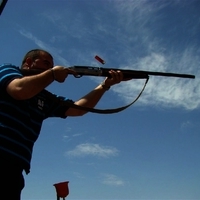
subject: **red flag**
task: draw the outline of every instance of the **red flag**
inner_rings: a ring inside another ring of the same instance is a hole
[[[62,197],[63,198],[67,197],[69,193],[69,189],[68,186],[69,181],[65,181],[67,182],[62,182],[54,184],[54,185],[56,189],[57,197]]]

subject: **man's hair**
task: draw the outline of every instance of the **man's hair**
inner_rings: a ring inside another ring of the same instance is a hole
[[[27,58],[29,57],[33,60],[34,60],[40,57],[41,52],[43,52],[47,54],[53,59],[52,55],[48,52],[44,50],[40,49],[32,49],[34,50],[29,50],[31,51],[27,52],[22,61],[22,68],[24,64],[25,63]]]

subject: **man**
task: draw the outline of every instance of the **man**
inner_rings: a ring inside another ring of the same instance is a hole
[[[65,118],[68,116],[80,116],[85,115],[86,111],[68,107],[65,102],[72,101],[64,97],[57,96],[44,89],[54,81],[64,82],[68,75],[69,74],[75,74],[75,72],[67,68],[60,66],[54,66],[53,57],[46,51],[38,49],[35,49],[28,52],[23,59],[21,68],[25,70],[41,70],[42,72],[38,74],[24,77],[19,68],[10,64],[0,66],[0,151],[0,195],[12,199],[16,200],[20,199],[21,191],[24,186],[23,169],[28,175],[30,168],[30,163],[32,154],[33,146],[39,135],[43,120],[49,117],[58,117]],[[113,85],[119,83],[123,80],[123,74],[119,71],[110,70],[111,78],[105,78],[104,82],[96,87],[95,89],[77,101],[74,102],[74,104],[87,107],[94,107],[98,102],[106,91]]]

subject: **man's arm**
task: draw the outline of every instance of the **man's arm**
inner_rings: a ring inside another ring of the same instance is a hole
[[[75,102],[76,105],[93,108],[99,101],[105,92],[106,90],[100,83],[100,85],[96,87],[96,88],[86,95],[82,97],[82,98]],[[104,82],[106,87],[109,87],[116,84],[120,83],[123,79],[123,74],[119,71],[114,71],[110,70],[111,78],[106,78]],[[87,111],[77,109],[73,108],[69,108],[66,112],[65,115],[68,116],[81,116],[87,113]]]
[[[28,99],[36,95],[51,83],[54,81],[54,80],[51,69],[48,70],[43,72],[37,75],[30,76],[26,76],[21,78],[17,78],[10,82],[7,87],[7,91],[9,95],[15,99],[19,100],[23,100]]]
[[[36,95],[40,92],[55,80],[61,83],[62,82],[64,82],[67,77],[69,73],[73,73],[73,71],[61,66],[56,66],[54,67],[49,69],[39,74],[30,76],[26,76],[21,78],[17,78],[10,82],[7,87],[7,91],[9,95],[15,99],[19,100],[23,100],[31,98]]]

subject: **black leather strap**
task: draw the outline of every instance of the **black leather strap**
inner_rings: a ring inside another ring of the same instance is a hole
[[[141,91],[134,101],[133,101],[129,104],[125,106],[120,107],[112,109],[100,109],[85,107],[77,105],[76,105],[72,102],[63,102],[63,104],[68,106],[74,108],[90,112],[94,113],[103,114],[111,114],[120,112],[124,110],[132,105],[139,99],[143,92],[148,82],[149,78],[148,76],[146,79],[146,81]]]

